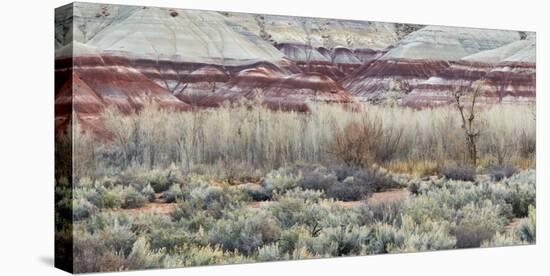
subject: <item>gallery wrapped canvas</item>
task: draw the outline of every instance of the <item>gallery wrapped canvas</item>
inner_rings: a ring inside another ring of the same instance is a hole
[[[55,10],[55,266],[76,273],[212,265],[532,244],[536,243],[535,192],[536,120],[535,116],[536,34],[528,31],[498,30],[241,13],[85,3],[73,3]]]

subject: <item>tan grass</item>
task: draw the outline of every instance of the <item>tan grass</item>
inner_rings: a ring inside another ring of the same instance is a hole
[[[167,167],[173,162],[187,171],[199,165],[218,167],[232,178],[239,179],[239,173],[252,173],[256,169],[271,169],[297,162],[323,163],[340,162],[330,149],[334,143],[334,134],[353,122],[381,122],[382,131],[398,130],[402,133],[399,142],[399,150],[381,165],[395,171],[427,175],[432,174],[437,166],[448,161],[459,162],[466,158],[464,135],[460,128],[459,116],[453,106],[419,110],[407,108],[364,105],[353,111],[334,104],[314,104],[309,113],[273,111],[265,107],[243,104],[224,106],[220,108],[186,112],[163,110],[154,105],[148,105],[138,113],[124,115],[111,108],[103,113],[106,131],[113,134],[110,142],[100,142],[90,134],[78,131],[75,141],[75,171],[80,175],[99,174],[111,171],[115,165],[117,170],[131,167],[141,167],[146,168]],[[512,163],[522,168],[534,166],[535,120],[533,116],[534,105],[513,106],[508,104],[484,108],[479,114],[481,132],[479,143],[480,162],[488,160],[493,163],[500,158],[503,162]],[[374,146],[383,147],[386,141],[374,142]]]

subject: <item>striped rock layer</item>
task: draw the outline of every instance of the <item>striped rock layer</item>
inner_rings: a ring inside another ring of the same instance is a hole
[[[56,125],[68,124],[73,113],[88,128],[101,128],[100,113],[112,105],[124,113],[138,111],[150,101],[162,107],[185,111],[200,108],[218,107],[224,103],[258,99],[272,109],[307,111],[309,102],[352,103],[363,101],[420,107],[448,104],[452,99],[449,92],[456,88],[468,89],[474,82],[483,92],[482,100],[489,103],[533,102],[535,98],[535,34],[507,31],[326,19],[143,7],[77,3],[56,10]]]

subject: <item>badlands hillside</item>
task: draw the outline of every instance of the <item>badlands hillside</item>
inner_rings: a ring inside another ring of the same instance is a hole
[[[375,103],[389,103],[416,107],[431,106],[450,103],[449,91],[454,87],[479,82],[483,88],[483,100],[487,102],[533,102],[535,98],[535,34],[524,32],[358,21],[248,14],[238,13],[79,3],[74,3],[56,10],[56,116],[58,125],[66,123],[72,105],[79,119],[92,123],[103,108],[113,105],[126,112],[138,109],[147,101],[152,100],[163,106],[186,110],[196,107],[215,107],[225,102],[259,98],[272,108],[305,111],[309,101],[348,103],[364,101]]]

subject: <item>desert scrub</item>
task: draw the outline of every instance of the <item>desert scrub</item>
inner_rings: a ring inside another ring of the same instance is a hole
[[[75,199],[72,201],[73,205],[72,211],[73,213],[73,220],[77,221],[83,219],[87,218],[93,214],[97,212],[97,207],[84,198],[78,198],[80,199]]]
[[[286,198],[293,198],[302,200],[307,203],[310,204],[314,204],[319,202],[320,200],[325,198],[325,195],[323,191],[317,190],[304,190],[300,188],[296,188],[294,189],[286,191],[284,194],[279,194],[275,195],[273,199],[276,201]]]
[[[347,226],[337,226],[323,229],[318,237],[312,237],[304,240],[304,244],[308,251],[317,256],[348,256],[359,255],[365,248],[372,237],[372,230],[366,226],[349,225]]]
[[[272,196],[273,196],[271,192],[267,191],[266,190],[263,186],[251,183],[246,183],[248,184],[241,185],[240,184],[239,189],[241,189],[243,193],[249,196],[251,200],[258,201],[265,201],[270,200]]]
[[[163,227],[155,225],[150,226],[148,230],[149,232],[145,234],[149,241],[152,249],[157,250],[163,249],[170,253],[175,252],[179,246],[190,242],[191,238],[189,233],[186,228],[181,227],[177,227],[177,224],[173,224],[166,221]]]
[[[179,184],[174,184],[170,186],[170,188],[162,193],[161,198],[165,203],[173,203],[178,201],[179,200],[183,200],[184,196],[183,192]]]
[[[225,208],[232,204],[237,204],[239,203],[236,199],[233,203],[231,200],[231,196],[227,194],[230,190],[216,186],[212,186],[207,185],[203,186],[200,186],[192,190],[190,196],[192,201],[194,201],[199,208],[206,209],[211,205],[216,203],[220,204],[220,208]]]
[[[315,203],[316,199],[311,200],[303,197],[296,197],[296,193],[292,195],[279,196],[276,201],[271,202],[271,204],[262,207],[275,217],[277,220],[283,227],[288,228],[299,224],[312,225],[316,224],[321,218],[321,213],[319,209],[316,209]]]
[[[293,169],[298,171],[302,176],[299,180],[297,184],[299,186],[303,189],[308,190],[328,191],[331,187],[335,185],[338,181],[335,171],[330,170],[323,166],[309,165],[311,166],[298,166]]]
[[[518,171],[516,168],[511,165],[490,165],[486,170],[487,172],[490,176],[492,180],[496,181],[500,181],[503,179],[508,178],[517,173]]]
[[[372,224],[378,222],[391,224],[395,222],[400,222],[400,218],[402,214],[404,202],[399,200],[386,202],[384,201],[376,201],[362,204],[356,207],[355,210],[358,214],[357,221],[360,225],[365,225]]]
[[[111,227],[105,228],[104,230],[99,232],[99,235],[103,241],[104,245],[111,249],[114,252],[122,252],[122,254],[126,255],[130,253],[134,242],[136,241],[137,237],[131,229],[129,225],[121,225],[116,223]]]
[[[493,185],[493,196],[503,200],[511,206],[513,214],[517,217],[524,217],[528,215],[529,206],[531,205],[536,206],[536,178],[534,170],[528,170],[519,173],[511,177]]]
[[[519,239],[525,242],[530,243],[536,243],[536,210],[533,206],[529,206],[529,213],[528,217],[522,220],[515,230],[515,232]]]
[[[154,190],[151,186],[152,185],[148,184],[141,190],[142,195],[146,197],[149,202],[153,202],[155,200],[156,196]]]
[[[128,225],[121,225],[116,223],[110,227],[91,233],[77,229],[74,238],[75,245],[74,258],[74,268],[76,272],[101,271],[118,271],[130,269],[156,268],[162,266],[160,262],[163,253],[159,251],[150,251],[148,243],[144,237],[137,237],[130,229]]]
[[[155,192],[161,192],[165,191],[170,187],[172,183],[171,183],[166,174],[165,176],[163,172],[154,172],[145,179],[148,183],[148,185],[152,185],[151,186]]]
[[[263,190],[255,192],[257,198],[261,192],[273,195],[273,193],[284,193],[284,191],[299,187],[305,190],[314,190],[324,192],[328,198],[346,201],[358,200],[367,198],[373,192],[386,190],[402,186],[388,172],[380,168],[372,168],[368,169],[343,165],[331,167],[327,167],[313,164],[314,165],[298,165],[281,168],[271,172],[263,179],[262,184]]]
[[[338,198],[337,192],[333,193],[334,197],[329,195],[329,191],[335,186],[339,186],[344,179],[339,179],[336,170],[317,164],[299,164],[291,166],[283,167],[268,173],[262,180],[260,189],[249,187],[245,188],[254,200],[265,200],[270,199],[276,194],[284,194],[287,190],[292,190],[298,187],[304,190],[320,191],[329,197]],[[367,183],[356,181],[354,185],[350,185],[342,187],[338,190],[350,190],[357,191],[362,189],[366,191]],[[359,197],[367,195],[365,194],[359,194]],[[343,192],[339,194],[345,194]]]
[[[147,198],[137,191],[132,187],[129,187],[124,189],[123,194],[123,200],[121,206],[122,208],[127,209],[135,208],[139,208],[145,205],[148,200]]]
[[[232,251],[236,250],[245,256],[249,256],[258,250],[261,246],[275,242],[280,238],[282,229],[279,225],[278,220],[267,212],[260,209],[258,210],[242,209],[234,212],[230,212],[224,219],[218,220],[209,233],[209,242],[212,244],[217,244],[223,247],[224,250]]]
[[[85,231],[76,231],[73,240],[74,244],[73,258],[73,263],[75,273],[94,271],[118,271],[124,264],[124,256],[120,256],[106,247],[100,239],[99,235],[92,235]]]
[[[487,240],[482,243],[481,247],[485,248],[492,247],[513,246],[524,245],[529,244],[519,239],[516,234],[506,232],[504,233],[496,233],[491,240]]]
[[[390,252],[415,252],[452,249],[456,246],[456,238],[450,234],[451,230],[451,223],[447,221],[440,221],[426,220],[423,224],[419,224],[406,215],[401,218],[401,226],[399,230],[404,235],[404,241],[400,247],[392,248]]]
[[[414,179],[410,181],[407,186],[408,191],[412,194],[415,195],[419,194],[421,191],[421,181],[418,179]]]
[[[164,254],[161,263],[164,268],[174,268],[181,267],[211,265],[246,263],[253,262],[254,259],[244,256],[236,252],[225,251],[219,246],[202,245],[192,244],[184,244],[179,247],[177,252],[168,254]]]
[[[456,212],[471,203],[478,204],[483,203],[486,199],[496,203],[502,203],[498,198],[494,197],[492,193],[494,187],[490,181],[484,182],[477,184],[467,181],[458,181],[441,179],[443,180],[435,180],[420,190],[421,193],[407,201],[404,207],[404,212],[410,213],[413,218],[419,218],[415,221],[420,222],[423,215],[433,219],[441,218],[448,219],[456,217]]]
[[[165,252],[159,251],[151,251],[149,244],[144,237],[139,237],[134,243],[131,251],[126,261],[129,269],[146,269],[157,268],[161,267],[161,260]]]
[[[137,238],[136,234],[131,229],[131,224],[119,221],[118,219],[109,222],[105,221],[103,225],[99,224],[94,231],[77,226],[75,230],[77,234],[74,235],[75,241],[75,245],[79,247],[79,243],[90,244],[95,244],[92,248],[96,248],[101,252],[109,251],[127,256],[131,251],[133,244]],[[86,246],[82,246],[82,250],[86,250]],[[87,254],[83,251],[83,255]]]
[[[177,221],[175,222],[182,220],[180,219],[185,219],[187,220],[191,218],[196,211],[196,209],[188,202],[183,202],[179,203],[175,209],[169,214],[172,219],[172,220]]]
[[[275,193],[279,193],[297,187],[298,183],[302,177],[301,173],[296,173],[291,167],[280,168],[280,169],[269,172],[261,181],[261,185],[265,192],[267,194],[271,196]]]
[[[282,255],[281,252],[280,248],[278,243],[274,243],[272,244],[268,244],[263,246],[259,248],[258,253],[258,255],[256,259],[259,261],[274,261],[285,260],[289,258],[288,255]]]
[[[76,189],[75,192],[78,198],[84,198],[99,208],[103,209],[132,208],[138,208],[143,206],[147,202],[147,198],[137,191],[131,186],[126,187],[120,186],[116,186],[108,189],[103,186],[99,186],[94,189]]]
[[[402,247],[405,241],[405,237],[403,233],[389,224],[378,223],[373,226],[372,238],[369,241],[364,253],[375,254],[388,253],[394,250],[394,249]]]
[[[371,190],[369,186],[361,185],[361,182],[357,181],[354,177],[348,177],[341,182],[337,182],[329,188],[326,195],[330,198],[336,199],[344,201],[351,201],[358,200],[366,198],[371,194]]]
[[[531,206],[529,209],[529,217],[522,219],[520,223],[508,231],[503,233],[497,233],[491,240],[483,242],[482,247],[512,246],[532,244],[536,243],[536,212],[535,208]]]
[[[462,248],[479,247],[483,241],[489,240],[498,232],[502,231],[506,221],[500,214],[500,206],[494,205],[489,201],[487,201],[480,205],[469,204],[460,211],[458,224],[454,230],[454,233],[457,239],[457,247]]]
[[[473,181],[475,180],[476,172],[475,168],[472,167],[467,165],[456,165],[452,166],[447,166],[443,168],[442,169],[440,173],[448,179],[455,180],[469,181]]]
[[[146,183],[150,185],[156,193],[163,192],[167,190],[175,183],[181,183],[185,181],[182,175],[181,171],[177,166],[172,163],[167,169],[155,169],[147,171],[135,173],[135,178],[142,180]]]
[[[412,252],[470,247],[525,244],[534,243],[536,238],[534,202],[534,187],[535,171],[524,171],[497,182],[487,177],[476,182],[451,180],[443,178],[423,181],[416,193],[402,200],[389,202],[369,201],[350,207],[330,197],[321,189],[303,189],[297,180],[296,185],[284,185],[271,195],[271,201],[254,209],[241,204],[250,198],[245,189],[218,182],[210,183],[207,177],[192,175],[186,177],[184,182],[172,185],[179,188],[177,206],[171,214],[163,215],[154,213],[132,214],[118,210],[103,212],[99,209],[75,222],[75,265],[78,271],[99,270],[123,270],[136,267],[166,267],[263,261],[402,252]],[[116,184],[116,178],[112,185],[85,185],[75,189],[75,195],[83,207],[107,193],[115,194],[123,198],[124,193],[135,188],[131,185]],[[347,167],[316,170],[335,177],[337,183],[343,183],[359,170]],[[527,204],[528,215],[519,225],[506,231],[504,226],[515,216],[512,206],[515,201],[519,207]],[[294,176],[301,175],[301,180],[307,173],[305,166],[291,166],[283,170]]]
[[[477,247],[484,243],[490,242],[496,233],[501,232],[505,224],[514,216],[518,214],[516,210],[521,210],[534,203],[534,183],[535,179],[533,171],[525,171],[499,182],[495,182],[488,179],[482,180],[475,184],[468,181],[436,180],[421,189],[417,195],[405,201],[401,212],[402,216],[419,225],[424,225],[429,221],[440,223],[448,223],[451,227],[451,234],[456,237],[456,247]],[[403,223],[400,219],[395,219],[393,223]],[[513,207],[514,205],[523,207]]]
[[[221,218],[224,212],[234,210],[240,208],[244,202],[248,201],[249,195],[241,189],[235,189],[230,187],[226,184],[222,186],[216,186],[210,185],[204,182],[197,182],[196,184],[184,187],[184,200],[188,202],[197,210],[205,210],[209,216],[212,216],[216,218]]]
[[[108,209],[119,208],[122,206],[123,202],[123,188],[119,186],[112,189],[100,189],[98,190],[99,192],[96,205],[100,208],[104,209]]]

